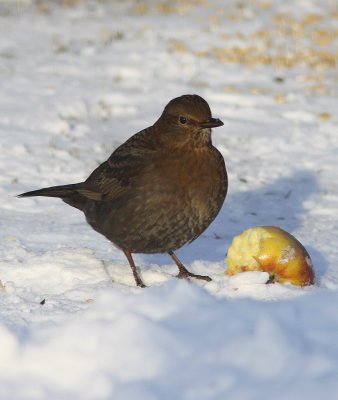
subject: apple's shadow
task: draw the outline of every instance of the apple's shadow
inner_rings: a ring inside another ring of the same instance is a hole
[[[259,225],[270,225],[279,226],[291,233],[301,226],[301,222],[306,216],[305,202],[314,193],[318,191],[318,184],[315,174],[308,170],[297,170],[290,176],[282,177],[272,182],[266,183],[257,188],[240,191],[236,191],[236,183],[230,180],[228,194],[222,209],[216,219],[204,233],[192,243],[183,247],[176,252],[183,263],[189,264],[196,260],[206,260],[214,262],[219,262],[224,260],[228,248],[233,238],[247,228]],[[323,275],[327,267],[327,262],[323,256],[314,249],[307,248],[315,264],[317,277]],[[155,263],[161,265],[169,265],[171,261],[168,255],[158,254],[154,255],[139,255],[142,264]]]

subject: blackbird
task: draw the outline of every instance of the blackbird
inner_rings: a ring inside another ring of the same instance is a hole
[[[132,253],[169,253],[179,269],[178,278],[194,278],[210,281],[210,277],[191,273],[184,267],[173,251],[194,240],[205,230],[218,214],[223,204],[227,190],[227,176],[223,156],[211,143],[211,128],[222,126],[223,122],[212,117],[208,103],[198,95],[184,95],[170,100],[159,119],[151,126],[135,134],[115,150],[108,159],[96,168],[84,182],[59,186],[55,186],[20,194],[19,197],[42,196],[61,198],[64,202],[84,212],[87,221],[92,228],[103,235],[124,252],[130,265],[137,285],[141,287],[145,286],[137,270],[132,257]]]

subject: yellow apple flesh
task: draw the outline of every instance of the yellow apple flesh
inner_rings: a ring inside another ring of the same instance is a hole
[[[314,272],[309,254],[304,247],[294,236],[278,227],[270,226],[259,226],[249,229],[234,238],[227,255],[226,261],[228,268],[226,272],[229,276],[240,272],[251,271],[264,271],[269,273],[270,277],[270,283],[276,281],[282,283],[289,282],[295,285],[303,286],[312,285],[314,282]]]

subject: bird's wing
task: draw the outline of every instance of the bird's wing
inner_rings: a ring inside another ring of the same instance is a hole
[[[150,127],[134,135],[112,153],[108,160],[95,169],[78,191],[84,196],[92,200],[101,201],[108,201],[116,199],[129,190],[131,184],[151,161],[151,155],[155,150],[152,139],[152,128]]]

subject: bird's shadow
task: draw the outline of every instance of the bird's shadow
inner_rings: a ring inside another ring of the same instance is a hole
[[[318,189],[318,183],[314,172],[307,170],[295,170],[292,175],[282,177],[270,182],[262,183],[260,187],[251,189],[248,181],[249,190],[236,191],[236,182],[229,182],[229,192],[222,209],[216,219],[204,233],[192,243],[183,247],[176,252],[183,263],[190,264],[196,260],[202,260],[214,262],[223,262],[228,248],[234,236],[251,227],[259,225],[271,225],[280,227],[291,233],[300,228],[306,215],[305,203]],[[144,264],[149,264],[169,265],[171,261],[166,254],[158,254],[154,255],[140,255],[140,261]],[[303,243],[307,248],[314,262],[320,264],[317,275],[322,276],[327,268],[327,261],[316,249],[307,247],[306,243]]]

